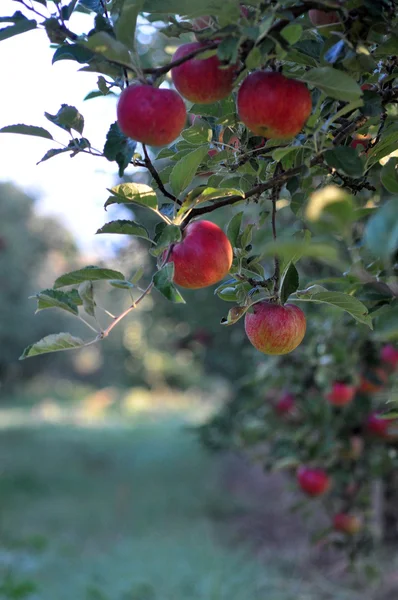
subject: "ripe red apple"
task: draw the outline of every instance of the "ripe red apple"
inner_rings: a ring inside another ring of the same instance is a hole
[[[174,90],[155,88],[148,85],[132,85],[122,90],[117,107],[117,119],[120,130],[127,136],[139,142],[153,146],[161,146],[169,144],[177,138],[186,124],[187,117],[185,104],[180,96]]]
[[[253,312],[247,312],[245,316],[245,331],[250,341],[256,349],[266,354],[275,355],[280,355],[290,353],[300,344],[304,337],[306,329],[306,319],[302,310],[294,305],[288,304],[282,305],[266,301],[262,301],[254,304],[252,308]]]
[[[377,437],[386,438],[388,437],[388,433],[390,422],[388,419],[384,419],[379,413],[373,411],[368,417],[366,423],[366,428],[369,433]]]
[[[257,71],[249,75],[243,82],[238,93],[237,106],[240,119],[254,134],[271,138],[291,138],[298,134],[310,115],[312,108],[312,101],[311,96],[305,84],[296,80],[287,78],[280,73],[272,72]]]
[[[178,92],[187,99],[192,102],[203,104],[210,104],[222,99],[229,95],[232,91],[236,68],[235,65],[223,68],[218,58],[214,55],[206,59],[202,59],[198,57],[193,58],[172,69],[172,76],[173,82]],[[185,56],[189,53],[201,47],[205,50],[207,45],[198,42],[192,42],[179,47],[173,56],[173,60],[179,59]]]
[[[311,9],[308,13],[311,23],[316,26],[323,26],[338,23],[339,21],[339,17],[337,12],[329,12],[316,9]]]
[[[282,416],[291,413],[295,406],[295,398],[291,393],[285,392],[277,402],[275,405],[275,410],[278,415]]]
[[[362,146],[364,151],[367,147],[370,140],[371,140],[371,136],[367,135],[356,134],[350,145],[354,149],[358,146]]]
[[[357,391],[367,394],[376,393],[382,390],[388,379],[388,374],[381,368],[376,368],[370,373],[379,381],[374,381],[373,378],[369,379],[363,374],[360,379],[360,384]]]
[[[205,287],[215,284],[226,276],[232,264],[233,254],[232,246],[224,232],[214,223],[207,221],[193,221],[184,229],[181,241],[173,245],[167,262],[174,262],[174,282],[181,287],[196,289]]]
[[[381,360],[393,369],[395,369],[398,365],[398,351],[392,344],[387,344],[382,348],[380,356]]]
[[[363,524],[361,518],[355,515],[351,515],[346,513],[339,513],[334,516],[333,521],[333,528],[337,531],[345,533],[350,535],[354,535],[359,532],[362,528]]]
[[[196,31],[201,32],[201,31],[210,27],[215,24],[214,23],[214,19],[210,16],[204,16],[196,18],[195,18],[192,22],[193,29]]]
[[[344,406],[348,404],[353,400],[355,393],[356,389],[353,385],[349,385],[343,382],[337,381],[333,383],[331,392],[326,396],[329,403],[335,406]]]
[[[306,494],[313,497],[322,495],[327,492],[331,485],[331,479],[323,469],[317,468],[312,468],[301,466],[297,472],[297,477],[299,485]]]

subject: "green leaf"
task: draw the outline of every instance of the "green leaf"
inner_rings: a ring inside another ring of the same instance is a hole
[[[48,150],[42,158],[37,164],[39,164],[51,158],[60,154],[69,153],[71,157],[73,157],[80,152],[90,147],[89,141],[85,138],[75,138],[69,142],[68,146],[64,148],[60,148],[52,149]]]
[[[51,149],[47,151],[40,161],[38,161],[37,165],[43,162],[48,160],[57,155],[66,153],[71,151],[70,148],[66,147],[67,148],[61,148]]]
[[[332,263],[337,262],[338,256],[336,248],[327,244],[321,243],[309,243],[305,241],[297,240],[278,239],[278,240],[266,243],[263,248],[259,260],[277,255],[285,262],[296,262],[302,258],[311,258]]]
[[[181,134],[181,136],[184,140],[190,144],[195,145],[202,145],[207,143],[211,141],[212,137],[212,131],[209,127],[207,123],[203,122],[195,123],[195,124],[189,128],[184,130]]]
[[[326,229],[331,228],[336,231],[340,232],[345,230],[355,218],[355,212],[352,197],[345,192],[343,188],[336,186],[326,186],[313,193],[310,198],[306,208],[306,216],[309,221],[313,222],[325,227]]]
[[[78,308],[75,302],[71,298],[71,294],[66,293],[61,291],[57,291],[52,289],[46,289],[30,297],[37,299],[37,306],[36,313],[42,310],[52,308],[59,308],[71,313],[78,316]]]
[[[132,235],[143,238],[149,240],[149,236],[148,232],[145,227],[131,220],[115,220],[105,224],[104,226],[97,230],[96,234],[119,234]]]
[[[360,98],[363,93],[358,83],[347,74],[332,67],[322,67],[311,69],[301,74],[300,79],[305,82],[319,89],[329,97],[349,102]]]
[[[115,279],[124,279],[124,276],[121,272],[96,266],[88,266],[81,269],[67,273],[57,278],[54,284],[54,289],[76,284],[79,284],[84,281],[93,281]]]
[[[395,157],[391,157],[381,170],[380,178],[383,185],[390,193],[397,194],[398,192],[398,170],[397,172],[398,159]]]
[[[234,306],[229,310],[226,320],[225,318],[221,320],[220,324],[223,325],[228,326],[233,325],[244,316],[247,311],[250,307],[248,306]]]
[[[124,44],[128,49],[134,50],[135,46],[135,35],[138,15],[141,10],[142,12],[143,0],[124,0],[122,9],[116,22],[115,31],[117,40]]]
[[[388,310],[384,313],[383,313],[375,319],[375,332],[376,338],[383,341],[387,341],[394,342],[398,341],[398,304],[396,301],[392,306],[388,307]]]
[[[364,241],[365,245],[372,253],[376,257],[380,257],[383,262],[387,264],[394,259],[398,251],[398,198],[393,198],[379,208],[375,214],[370,218],[365,229],[364,236]]]
[[[65,60],[72,60],[80,64],[85,64],[89,63],[94,59],[95,55],[92,51],[84,47],[79,44],[68,44],[64,43],[63,45],[58,47],[55,52],[52,59],[53,64],[58,61]]]
[[[362,176],[364,172],[364,164],[361,158],[357,153],[355,149],[348,146],[341,146],[328,150],[324,154],[324,158],[327,165],[335,169],[340,173],[344,174],[352,178],[358,178]]]
[[[160,236],[156,240],[156,247],[151,250],[151,254],[155,256],[159,256],[161,254],[172,244],[181,241],[182,235],[180,227],[173,225],[165,226],[162,230]]]
[[[282,29],[281,36],[291,45],[296,44],[300,39],[303,32],[303,29],[301,25],[296,23],[291,23]]]
[[[10,26],[0,29],[0,41],[11,38],[12,37],[26,32],[35,29],[37,26],[37,20],[29,20],[24,17],[24,18]]]
[[[20,358],[20,360],[46,353],[78,348],[85,345],[84,341],[79,338],[75,337],[68,333],[60,333],[58,334],[52,334],[45,337],[38,342],[27,347],[24,351]]]
[[[394,125],[387,130],[386,135],[382,136],[381,140],[372,148],[367,152],[366,170],[372,167],[382,159],[386,157],[393,152],[397,150],[397,143],[398,129],[396,125]]]
[[[59,110],[56,115],[52,115],[46,112],[44,113],[47,119],[52,122],[52,123],[69,132],[73,129],[79,133],[82,134],[84,127],[84,118],[78,111],[75,107],[66,104],[62,104]]]
[[[237,248],[240,234],[241,222],[242,224],[243,211],[241,211],[232,217],[232,218],[228,224],[227,229],[227,236],[229,239],[233,248]]]
[[[282,278],[280,295],[282,304],[284,304],[288,299],[290,295],[296,292],[299,286],[299,275],[294,263],[290,263],[284,274]]]
[[[156,289],[167,299],[172,302],[177,303],[185,303],[185,301],[180,293],[175,286],[173,282],[174,272],[174,263],[167,263],[164,267],[155,273],[153,277],[153,282]]]
[[[94,300],[94,290],[93,285],[91,281],[84,281],[79,284],[78,291],[80,297],[82,301],[83,307],[86,313],[91,316],[95,317],[95,308],[96,304]]]
[[[116,203],[134,203],[151,209],[157,212],[158,208],[157,197],[155,192],[149,185],[137,183],[122,183],[108,190],[113,194],[106,202],[104,206],[105,208],[110,205]]]
[[[137,142],[126,137],[120,130],[117,121],[111,125],[106,137],[106,142],[103,151],[105,158],[110,161],[116,161],[119,167],[119,177],[122,177],[134,154],[137,144]]]
[[[172,170],[170,176],[170,183],[174,193],[178,195],[190,184],[195,175],[200,164],[206,155],[208,150],[208,146],[200,146],[191,152],[187,153],[183,158],[179,160]]]
[[[237,302],[237,292],[236,287],[230,287],[232,286],[227,287],[223,286],[219,291],[216,290],[217,294],[219,297],[221,299],[228,302]]]
[[[100,31],[90,36],[87,41],[83,43],[84,47],[94,52],[103,56],[110,61],[129,68],[133,68],[129,51],[125,45],[104,31]]]
[[[129,281],[125,280],[109,280],[108,283],[113,287],[120,289],[124,289],[131,290],[135,288],[135,285]]]
[[[41,127],[21,124],[12,125],[6,126],[0,129],[0,133],[11,133],[27,135],[39,137],[52,140],[53,136],[45,129]]]
[[[356,298],[350,295],[340,292],[324,291],[326,292],[315,292],[314,294],[310,287],[308,290],[302,291],[296,293],[295,301],[302,301],[322,303],[341,309],[348,313],[358,321],[367,325],[372,329],[372,320],[365,305]]]

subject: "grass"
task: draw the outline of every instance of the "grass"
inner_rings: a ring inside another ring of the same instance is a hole
[[[29,424],[0,430],[0,574],[3,578],[0,598],[39,600],[317,600],[336,597],[313,592],[297,575],[290,577],[277,561],[265,564],[256,559],[248,548],[226,543],[219,526],[210,519],[212,513],[224,514],[239,508],[219,485],[219,461],[204,453],[191,434],[176,417],[170,419],[144,421],[131,425],[91,427]],[[349,598],[343,593],[338,593],[339,600]]]

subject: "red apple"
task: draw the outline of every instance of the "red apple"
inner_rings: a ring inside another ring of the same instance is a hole
[[[214,25],[214,19],[210,16],[203,16],[201,17],[195,18],[192,22],[193,29],[196,31],[201,32],[201,31],[210,27]]]
[[[376,393],[382,390],[388,379],[388,374],[381,368],[375,368],[371,373],[375,379],[379,380],[377,381],[373,380],[373,378],[369,379],[363,374],[360,379],[360,384],[357,391],[367,394]]]
[[[312,108],[312,101],[311,96],[305,84],[296,80],[287,78],[280,73],[272,72],[257,71],[249,75],[243,82],[238,93],[237,106],[240,119],[254,134],[271,138],[291,138],[298,134],[310,115]]]
[[[174,90],[155,88],[148,85],[132,85],[122,90],[117,107],[117,119],[120,130],[127,136],[139,142],[153,146],[161,146],[169,144],[177,138],[186,124],[187,115],[185,105],[181,97]]]
[[[380,356],[381,360],[388,365],[393,369],[395,369],[398,365],[398,351],[393,345],[389,344],[382,348]]]
[[[291,413],[295,406],[295,398],[291,393],[286,392],[280,398],[275,405],[275,412],[281,416]]]
[[[355,393],[356,389],[353,385],[349,385],[345,383],[337,381],[333,383],[331,392],[326,396],[329,403],[335,406],[344,406],[348,404],[353,400]]]
[[[331,485],[331,479],[323,469],[317,468],[312,468],[301,466],[297,472],[297,477],[299,485],[306,494],[313,497],[322,495],[328,491]]]
[[[323,26],[338,23],[339,19],[338,13],[333,11],[329,12],[316,9],[311,9],[308,13],[311,23],[316,26]]]
[[[366,423],[366,428],[369,433],[377,437],[386,438],[388,437],[388,433],[390,422],[389,420],[384,418],[377,412],[372,412],[368,417]]]
[[[371,136],[367,135],[356,134],[350,145],[354,149],[358,146],[362,146],[365,151],[367,147],[370,140],[371,140]]]
[[[354,535],[359,532],[362,528],[363,524],[361,518],[355,515],[351,515],[346,513],[339,513],[334,516],[333,521],[333,528],[337,531],[345,533],[350,535]]]
[[[174,282],[181,287],[196,289],[205,287],[215,284],[226,276],[232,264],[233,254],[232,246],[224,232],[214,223],[207,221],[193,221],[184,229],[181,241],[173,245],[167,262],[174,262]]]
[[[245,318],[245,331],[250,341],[256,349],[266,354],[275,355],[280,355],[290,353],[300,344],[304,337],[306,329],[306,319],[302,310],[296,306],[290,304],[282,305],[266,301],[262,301],[254,304],[252,308],[253,312],[247,312]]]
[[[235,65],[223,68],[218,58],[214,55],[206,59],[202,59],[198,57],[193,58],[172,69],[172,77],[174,85],[181,95],[192,102],[203,104],[211,104],[226,97],[231,93],[235,76],[236,67]],[[173,56],[173,60],[179,59],[185,56],[189,53],[201,47],[206,51],[206,45],[199,42],[192,42],[179,47]]]

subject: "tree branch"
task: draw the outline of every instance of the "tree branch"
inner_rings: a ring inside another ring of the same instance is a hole
[[[180,65],[193,58],[209,50],[217,48],[220,42],[219,40],[217,41],[212,41],[205,44],[201,47],[188,53],[180,58],[173,61],[161,67],[150,68],[146,68],[142,70],[143,73],[153,75],[154,79],[158,78],[162,75],[167,73],[173,68]]]
[[[156,182],[158,186],[160,191],[162,192],[164,196],[170,199],[177,204],[181,206],[181,202],[177,198],[177,197],[170,193],[166,190],[160,177],[150,158],[145,144],[142,144],[145,158],[145,166],[149,171]]]

